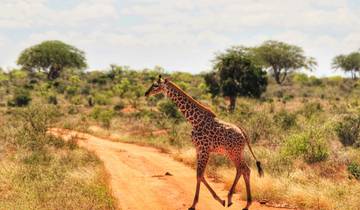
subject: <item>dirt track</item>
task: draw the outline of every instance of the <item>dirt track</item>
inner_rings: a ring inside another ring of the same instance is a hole
[[[130,144],[111,141],[93,136],[88,134],[65,130],[56,129],[52,129],[51,133],[58,135],[66,139],[76,135],[79,139],[79,145],[93,152],[103,161],[105,168],[109,174],[111,187],[113,194],[119,202],[120,209],[125,210],[181,210],[188,209],[192,202],[195,189],[195,171],[181,163],[174,160],[168,155],[164,154],[153,148],[146,147]],[[239,200],[236,193],[233,199],[234,204],[229,208],[222,207],[218,202],[214,200],[203,184],[200,191],[200,199],[197,208],[199,210],[241,209],[245,206],[245,202]],[[222,184],[214,183],[209,180],[211,185],[223,200],[226,198],[227,192],[223,190]],[[259,205],[261,204],[254,202],[250,209],[257,210],[273,210],[278,209]],[[174,176],[165,176],[166,172],[170,173]]]

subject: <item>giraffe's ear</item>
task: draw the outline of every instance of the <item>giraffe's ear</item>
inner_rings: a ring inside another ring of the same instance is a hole
[[[158,78],[158,83],[160,83],[162,79],[162,75],[160,74]]]

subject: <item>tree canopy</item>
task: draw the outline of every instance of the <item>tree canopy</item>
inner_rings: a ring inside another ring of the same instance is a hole
[[[233,47],[228,49],[223,53],[217,55],[214,61],[214,71],[205,75],[205,80],[212,94],[217,94],[222,93],[222,95],[230,98],[230,111],[235,110],[236,100],[237,96],[260,97],[262,93],[266,90],[267,83],[266,72],[258,65],[254,61],[248,48],[242,47]]]
[[[312,57],[306,57],[302,48],[297,46],[288,44],[283,42],[268,40],[258,47],[253,49],[255,55],[261,64],[265,67],[270,69],[273,75],[275,80],[278,84],[282,84],[285,80],[289,72],[291,72],[303,68],[310,70],[312,70],[317,64],[316,60]]]
[[[341,69],[346,72],[350,72],[353,79],[355,79],[358,77],[355,75],[360,74],[360,51],[356,52],[354,52],[344,55],[339,55],[333,58],[332,64],[332,68],[335,69]]]
[[[65,68],[76,68],[81,69],[87,66],[86,62],[85,53],[75,47],[62,42],[57,40],[52,40],[50,41],[45,41],[41,43],[28,48],[23,51],[20,55],[17,61],[17,64],[22,66],[26,70],[33,72],[34,71],[43,71],[48,75],[48,79],[52,80],[58,77],[61,71]]]

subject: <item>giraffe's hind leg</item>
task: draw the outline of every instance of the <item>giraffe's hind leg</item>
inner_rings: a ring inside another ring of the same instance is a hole
[[[220,198],[216,193],[211,187],[206,180],[205,177],[202,177],[202,181],[208,189],[214,198],[216,200],[221,203],[224,207],[225,205],[225,200],[220,199]]]
[[[243,168],[242,172],[244,179],[246,187],[247,197],[247,204],[245,208],[242,210],[248,210],[248,209],[250,206],[252,202],[252,199],[250,185],[250,168],[245,164],[247,163],[243,163],[243,167],[241,168]]]
[[[233,204],[232,201],[232,197],[236,187],[237,183],[238,182],[240,177],[241,177],[241,173],[240,168],[237,164],[236,169],[236,173],[234,181],[229,191],[228,196],[228,207],[229,207]]]

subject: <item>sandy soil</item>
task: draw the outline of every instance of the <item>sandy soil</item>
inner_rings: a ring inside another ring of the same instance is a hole
[[[195,190],[195,171],[189,167],[172,159],[169,155],[160,153],[157,149],[130,144],[111,141],[88,134],[73,131],[58,129],[52,129],[51,133],[67,139],[75,136],[79,139],[78,144],[82,147],[94,152],[103,162],[109,176],[111,187],[114,197],[118,200],[120,209],[125,210],[181,210],[188,209],[192,203]],[[201,185],[199,202],[197,206],[197,210],[241,209],[245,206],[245,201],[240,201],[237,194],[234,194],[233,205],[229,208],[222,207],[211,195],[204,185]],[[227,192],[223,190],[223,184],[215,183],[208,179],[210,184],[222,199],[226,199]],[[258,203],[254,202],[250,209],[257,210],[275,210],[275,208],[264,206]],[[168,172],[171,176],[165,174]]]

